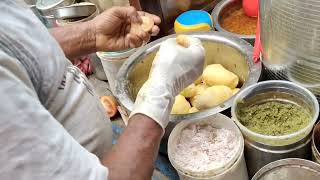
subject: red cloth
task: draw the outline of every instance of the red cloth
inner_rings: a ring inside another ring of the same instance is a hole
[[[91,75],[93,73],[91,65],[91,60],[89,56],[85,56],[80,58],[75,59],[72,61],[73,65],[77,67],[86,75]]]
[[[253,58],[253,60],[256,64],[260,59],[260,55],[262,50],[261,46],[260,31],[260,25],[259,10],[258,13],[258,19],[257,24],[256,37],[254,47]]]

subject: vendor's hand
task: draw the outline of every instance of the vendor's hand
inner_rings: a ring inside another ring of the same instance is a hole
[[[149,41],[150,37],[158,34],[160,30],[158,26],[161,21],[159,17],[154,15],[143,12],[136,11],[134,7],[114,7],[108,10],[107,10],[95,18],[91,21],[96,35],[96,45],[97,51],[114,51],[126,49],[139,47],[145,42]],[[146,32],[142,31],[138,34],[134,34],[130,33],[131,22],[136,23],[141,23],[141,19],[140,16],[147,16],[153,19],[155,24],[150,32]]]
[[[200,76],[203,70],[205,53],[204,49],[199,39],[188,37],[188,41],[189,47],[185,48],[177,44],[176,39],[169,39],[162,43],[160,49],[153,62],[150,73],[149,78],[140,90],[137,96],[134,109],[131,116],[138,113],[147,115],[156,121],[163,129],[167,126],[174,99],[176,95]]]

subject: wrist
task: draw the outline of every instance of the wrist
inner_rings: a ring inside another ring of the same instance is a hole
[[[97,52],[98,49],[97,44],[97,40],[96,29],[94,21],[90,20],[90,21],[85,22],[85,32],[84,39],[81,44],[83,48],[90,49],[91,52]]]

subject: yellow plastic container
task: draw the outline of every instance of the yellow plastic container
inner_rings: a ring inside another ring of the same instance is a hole
[[[181,33],[199,31],[206,32],[214,30],[213,25],[212,19],[210,15],[210,14],[205,11],[199,10],[192,10],[183,13],[177,18],[174,24],[174,28],[176,33]]]

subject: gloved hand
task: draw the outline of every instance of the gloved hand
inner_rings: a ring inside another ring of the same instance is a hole
[[[175,38],[168,39],[162,43],[158,52],[154,60],[150,71],[149,78],[142,87],[138,93],[133,111],[130,116],[137,114],[143,114],[155,120],[164,130],[169,121],[169,117],[174,101],[176,95],[177,95],[185,88],[193,82],[203,73],[205,52],[200,40],[192,37],[185,36],[185,42],[190,46],[184,47],[178,44]]]

